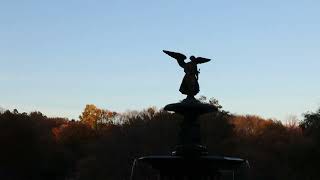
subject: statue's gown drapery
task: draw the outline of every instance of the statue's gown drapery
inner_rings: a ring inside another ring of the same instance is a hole
[[[189,62],[185,64],[183,68],[184,68],[185,75],[182,81],[179,91],[183,94],[191,96],[195,96],[199,91],[198,75],[197,64],[192,62]]]

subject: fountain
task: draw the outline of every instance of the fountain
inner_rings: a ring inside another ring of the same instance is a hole
[[[186,99],[185,99],[180,102],[166,105],[164,110],[182,115],[183,116],[183,120],[180,125],[179,140],[177,145],[172,153],[166,156],[148,156],[137,158],[133,164],[131,180],[224,180],[247,179],[247,174],[249,165],[247,161],[243,159],[219,156],[210,156],[205,146],[201,144],[201,140],[199,118],[202,115],[208,113],[214,113],[219,110],[213,105],[201,102],[194,97],[199,91],[199,87],[198,80],[200,71],[197,68],[197,64],[205,63],[210,61],[210,59],[191,56],[190,58],[191,62],[185,63],[186,56],[180,53],[163,50],[163,52],[177,60],[178,64],[184,69],[185,75],[182,81],[179,91],[183,94],[187,95]]]

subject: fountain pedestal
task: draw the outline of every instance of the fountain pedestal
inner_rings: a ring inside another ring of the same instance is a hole
[[[131,180],[145,180],[149,179],[156,180],[156,179],[163,180],[197,180],[201,179],[220,180],[234,179],[235,175],[239,180],[246,179],[246,170],[248,169],[248,165],[247,161],[239,158],[235,158],[219,156],[209,156],[208,153],[207,148],[201,144],[199,117],[200,116],[207,113],[217,112],[218,110],[215,106],[201,102],[193,98],[188,98],[183,101],[165,106],[164,110],[177,113],[183,116],[184,118],[180,125],[179,140],[177,145],[171,155],[165,156],[147,156],[136,159],[133,167]]]
[[[208,113],[213,112],[217,112],[218,109],[214,106],[206,103],[202,103],[194,98],[189,97],[178,103],[169,104],[164,107],[164,110],[174,112],[183,116],[183,120],[180,125],[179,140],[174,152],[173,151],[173,155],[180,155],[184,156],[195,155],[204,155],[208,153],[205,147],[201,145],[201,136],[200,131],[199,116]]]

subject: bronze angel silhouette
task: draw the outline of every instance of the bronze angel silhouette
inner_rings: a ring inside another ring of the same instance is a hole
[[[177,52],[173,52],[165,50],[163,50],[164,53],[177,60],[178,64],[184,69],[185,75],[183,79],[180,87],[179,90],[181,93],[186,95],[191,98],[195,96],[200,90],[199,89],[199,85],[198,81],[200,72],[197,68],[197,64],[205,63],[210,61],[211,60],[206,58],[200,57],[190,56],[190,58],[188,58],[192,61],[186,63],[185,61],[187,58],[185,55]]]

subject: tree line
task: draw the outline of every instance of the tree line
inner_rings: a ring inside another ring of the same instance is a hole
[[[16,110],[0,112],[0,180],[44,180],[98,180],[102,179],[129,180],[131,166],[134,158],[147,155],[168,155],[173,149],[177,141],[181,116],[151,107],[141,111],[132,111],[124,113],[117,113],[112,111],[100,109],[94,105],[87,105],[77,121],[63,118],[49,118],[40,112],[20,113]],[[266,180],[275,179],[320,179],[318,172],[320,157],[320,110],[306,113],[301,121],[296,123],[286,124],[276,120],[262,118],[258,116],[246,115],[235,115],[225,111],[216,100],[212,99],[208,101],[204,98],[200,99],[212,104],[219,108],[219,112],[207,114],[201,117],[202,141],[208,148],[210,154],[217,155],[238,157],[246,159],[251,163],[250,175],[252,179]]]

